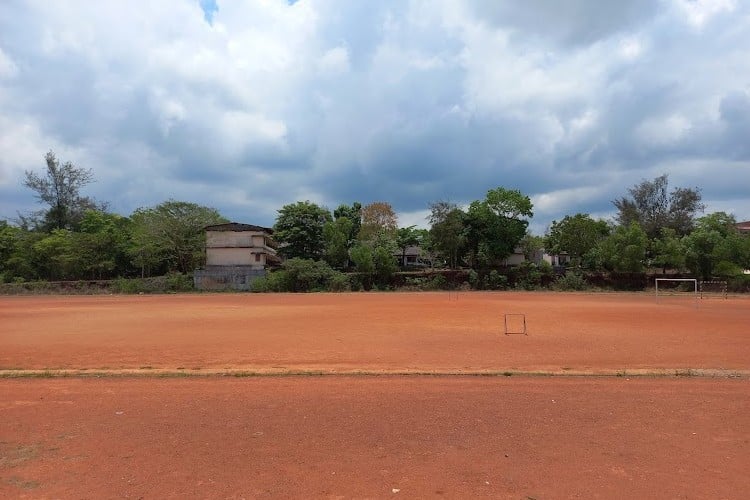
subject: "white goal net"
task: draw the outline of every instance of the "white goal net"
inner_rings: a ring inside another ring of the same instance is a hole
[[[685,297],[697,300],[699,296],[699,288],[697,279],[689,278],[655,278],[655,296],[657,302],[666,297]]]

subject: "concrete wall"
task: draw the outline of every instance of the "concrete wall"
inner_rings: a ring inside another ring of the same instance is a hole
[[[204,269],[194,271],[194,284],[196,289],[201,290],[226,290],[230,289],[239,290],[250,290],[253,281],[266,275],[266,271],[262,269],[257,269],[246,266],[208,266]]]
[[[266,256],[262,248],[207,248],[206,262],[207,266],[248,266],[260,268],[264,267],[266,263]],[[260,254],[260,261],[256,261],[255,254]]]
[[[263,234],[248,232],[224,231],[206,231],[206,244],[207,248],[218,247],[245,247],[262,246],[263,240]],[[254,244],[254,238],[259,238],[258,244]]]

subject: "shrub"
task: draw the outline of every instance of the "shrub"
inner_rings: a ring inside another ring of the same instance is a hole
[[[329,282],[329,290],[333,292],[345,292],[351,290],[351,286],[349,278],[345,273],[335,272],[332,276]]]
[[[253,282],[251,289],[256,292],[299,292],[322,291],[346,291],[350,289],[350,282],[348,276],[332,269],[326,262],[297,258],[293,258],[284,262],[282,269],[269,273],[265,277],[257,279]]]
[[[569,271],[564,275],[559,277],[554,281],[553,286],[554,289],[564,291],[578,291],[585,290],[588,286],[584,278],[581,274]]]
[[[427,289],[432,290],[442,290],[448,288],[448,282],[445,276],[438,274],[431,279],[427,284]]]
[[[166,290],[173,292],[182,292],[191,291],[194,289],[194,285],[192,277],[188,275],[177,272],[169,273],[165,276],[166,282]]]
[[[492,290],[499,290],[507,288],[508,280],[507,276],[501,274],[496,270],[493,269],[489,274],[487,280],[487,287]]]
[[[467,280],[471,288],[478,289],[480,284],[479,274],[473,269],[471,269],[468,274],[468,276]]]

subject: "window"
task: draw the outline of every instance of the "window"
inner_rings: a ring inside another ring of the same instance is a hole
[[[257,253],[255,255],[255,262],[261,262],[261,254]]]

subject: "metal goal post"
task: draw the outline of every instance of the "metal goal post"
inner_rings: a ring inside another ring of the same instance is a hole
[[[655,278],[655,293],[656,301],[659,302],[660,293],[659,284],[667,282],[693,282],[693,295],[696,300],[698,299],[699,295],[698,280],[694,278]],[[664,293],[665,288],[663,286],[661,295],[664,296],[665,292]]]
[[[515,334],[528,335],[525,313],[506,313],[504,316],[504,335],[510,335]]]
[[[708,280],[700,282],[700,299],[708,298],[712,296],[718,296],[722,298],[727,299],[728,282],[719,280]]]

